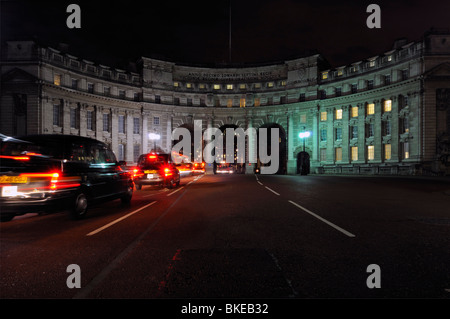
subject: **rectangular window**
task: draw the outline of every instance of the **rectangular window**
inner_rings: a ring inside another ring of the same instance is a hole
[[[118,144],[118,159],[119,161],[123,161],[124,159],[124,145],[122,144]]]
[[[54,104],[53,107],[53,125],[57,126],[61,126],[61,110],[62,108],[60,104]]]
[[[340,97],[342,94],[342,88],[341,87],[337,87],[335,92],[337,97]]]
[[[233,100],[232,99],[228,99],[227,102],[227,107],[232,107],[233,105]]]
[[[133,146],[133,161],[136,163],[137,162],[140,155],[140,146],[141,145],[137,144]]]
[[[373,137],[374,135],[374,125],[373,123],[369,123],[368,125],[367,123],[366,132],[366,137]]]
[[[403,145],[403,158],[405,159],[409,159],[410,155],[409,146],[409,142],[404,142]]]
[[[267,82],[267,87],[270,88],[274,87],[274,82],[269,82],[268,84]]]
[[[239,87],[239,89],[244,90],[246,89],[246,84],[240,84]]]
[[[388,120],[384,122],[384,135],[390,135],[391,133],[391,124],[390,120]]]
[[[368,80],[367,85],[367,89],[370,90],[374,88],[374,81],[372,80]]]
[[[358,147],[351,147],[351,160],[353,161],[357,161],[358,159]]]
[[[109,132],[110,130],[110,114],[108,113],[104,113],[103,116],[103,131],[105,132]]]
[[[322,79],[325,79],[323,80],[328,79],[328,72],[322,72]]]
[[[385,78],[385,85],[390,85],[391,81],[391,75],[385,75],[384,80]]]
[[[326,157],[327,149],[325,148],[321,148],[320,151],[320,161],[326,161]]]
[[[193,87],[192,83],[187,83],[186,86],[186,88],[190,89],[193,88]]]
[[[300,123],[306,123],[307,118],[306,114],[301,114],[300,117]]]
[[[125,116],[123,115],[119,115],[118,118],[118,133],[125,133]]]
[[[358,89],[357,84],[352,84],[351,87],[351,93],[357,93]]]
[[[390,160],[391,158],[391,144],[385,144],[384,147],[384,156],[385,160]]]
[[[342,140],[342,128],[336,128],[335,131],[336,140]]]
[[[367,154],[368,160],[374,160],[374,147],[373,145],[369,145],[368,147],[367,145]]]
[[[384,103],[383,108],[385,113],[386,112],[390,112],[392,109],[392,100],[385,100]]]
[[[70,111],[70,127],[73,128],[78,128],[78,119],[77,114],[78,116],[78,110],[75,108],[71,108]]]
[[[140,118],[138,118],[134,117],[133,120],[133,134],[140,134]]]
[[[327,112],[325,111],[323,112],[321,112],[320,115],[320,120],[322,121],[326,121],[327,119]]]
[[[227,90],[233,90],[233,84],[227,84],[226,87]]]
[[[260,106],[260,98],[255,98],[254,101],[254,106],[256,107]]]
[[[408,117],[404,117],[401,121],[402,123],[403,133],[405,133],[409,132],[409,119]]]
[[[371,115],[375,113],[375,107],[374,103],[369,103],[368,105],[367,103],[367,107],[366,111],[367,115]]]
[[[87,111],[86,114],[87,128],[86,126],[87,130],[92,130],[94,129],[93,122],[93,118],[94,112],[92,111]]]
[[[87,86],[88,93],[94,93],[94,87],[93,83],[88,83]]]
[[[320,130],[320,141],[326,141],[327,139],[327,130],[328,129],[324,128]]]
[[[335,149],[335,157],[336,161],[342,161],[342,148],[340,147],[336,148]]]
[[[153,125],[160,125],[160,117],[156,117],[156,115],[153,119]]]
[[[213,90],[220,90],[221,87],[220,84],[214,84],[213,88],[215,89]]]
[[[246,99],[245,98],[241,98],[240,101],[240,107],[246,107]]]
[[[125,91],[123,90],[119,90],[119,98],[124,99],[125,97]]]
[[[72,83],[71,88],[76,90],[78,87],[78,80],[76,79],[72,79]]]
[[[105,86],[104,89],[104,95],[106,96],[110,96],[110,91],[111,93],[110,88],[110,87]]]
[[[354,117],[358,117],[358,106],[353,106],[351,109],[351,116]]]
[[[338,120],[342,119],[342,109],[337,109],[335,112],[335,119]]]
[[[173,84],[175,88],[179,87],[179,82],[174,82]]]
[[[60,86],[61,84],[61,75],[59,74],[54,74],[54,85]]]
[[[356,126],[352,126],[351,129],[351,138],[353,139],[357,139],[358,137],[358,127]]]

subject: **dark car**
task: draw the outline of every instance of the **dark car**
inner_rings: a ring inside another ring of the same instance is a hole
[[[65,135],[33,135],[13,138],[2,135],[1,139],[0,158],[0,214],[2,222],[10,220],[15,216],[30,212],[43,211],[48,212],[60,210],[69,210],[71,217],[77,219],[84,217],[89,207],[93,204],[109,200],[120,199],[125,203],[129,203],[132,197],[134,185],[132,175],[122,169],[114,154],[106,144],[96,140],[84,137]]]
[[[134,181],[136,189],[140,190],[143,185],[157,185],[165,187],[172,188],[180,185],[180,173],[174,163],[169,162],[169,157],[164,154],[155,154],[151,153],[141,155],[138,160],[137,166],[134,173]]]

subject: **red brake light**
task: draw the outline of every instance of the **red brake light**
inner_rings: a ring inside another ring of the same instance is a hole
[[[29,156],[14,156],[0,155],[0,158],[5,158],[17,160],[28,160],[30,159]]]

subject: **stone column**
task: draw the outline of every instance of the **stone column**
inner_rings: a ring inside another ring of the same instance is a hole
[[[357,144],[358,148],[358,162],[362,163],[366,163],[367,162],[366,153],[366,122],[365,120],[367,103],[361,103],[357,105],[358,107],[358,140]]]
[[[350,159],[349,152],[350,154],[349,137],[349,106],[343,106],[342,109],[342,147],[342,159],[341,163],[346,164],[350,163]]]
[[[288,125],[287,130],[288,130],[287,134],[288,138],[287,153],[288,153],[287,162],[287,174],[292,175],[296,173],[296,160],[294,157],[294,152],[295,148],[294,145],[294,141],[296,137],[295,135],[294,124],[294,116],[292,112],[288,112],[287,115],[287,119]]]
[[[334,145],[335,141],[334,128],[334,114],[335,108],[331,107],[327,107],[329,108],[326,108],[327,114],[327,122],[326,120],[327,126],[327,152],[326,156],[328,164],[329,163],[334,163],[335,161],[335,154]]]
[[[148,151],[148,113],[145,111],[143,109],[141,113],[142,117],[142,121],[141,140],[141,152],[142,154],[146,154]]]
[[[134,162],[133,155],[133,148],[134,144],[133,137],[133,118],[134,116],[132,111],[128,110],[126,112],[126,136],[127,140],[125,154],[125,161],[128,163],[132,163]]]
[[[382,139],[382,122],[381,118],[382,114],[382,102],[381,100],[378,100],[374,101],[375,106],[374,129],[374,158],[373,163],[382,163],[383,153],[382,146],[383,148]]]
[[[399,103],[397,96],[391,98],[392,102],[391,119],[391,161],[396,162],[398,163],[401,159],[401,154],[399,138],[400,133],[400,129],[399,124],[400,126],[399,115],[399,108],[398,101]]]
[[[117,109],[111,109],[110,114],[111,140],[111,147],[113,151],[116,155],[118,158],[118,113]]]

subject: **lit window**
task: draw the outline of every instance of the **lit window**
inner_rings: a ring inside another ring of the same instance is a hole
[[[368,161],[369,160],[374,160],[374,147],[373,145],[369,145],[367,148]]]
[[[354,117],[358,117],[358,106],[353,106],[351,110],[351,116]]]
[[[213,90],[219,90],[221,88],[220,84],[214,84],[213,88],[215,89]]]
[[[388,62],[392,61],[392,55],[388,55],[387,57],[387,61],[390,61]]]
[[[241,84],[240,83],[239,88],[242,90],[246,89],[246,84]]]
[[[320,113],[320,120],[322,121],[326,121],[327,119],[327,113],[328,112],[324,111]]]
[[[241,98],[240,101],[240,107],[246,107],[246,99],[245,98]]]
[[[54,85],[56,85],[60,86],[61,84],[61,75],[59,74],[54,74]]]
[[[403,149],[404,155],[404,159],[409,159],[410,154],[409,149],[409,142],[405,142],[404,144],[403,142]]]
[[[284,79],[282,82],[281,80],[281,86],[286,86],[286,82],[287,83]]]
[[[254,106],[258,107],[259,105],[260,107],[260,98],[255,98],[254,102]]]
[[[226,86],[227,90],[233,90],[233,84],[227,84]]]
[[[174,87],[179,87],[179,82],[174,82]]]
[[[371,115],[375,113],[375,107],[374,103],[370,103],[368,104],[367,105],[367,115]]]
[[[357,161],[358,159],[358,147],[351,147],[351,160],[353,161]]]
[[[335,119],[342,119],[342,109],[337,109],[335,113]]]
[[[375,65],[375,60],[373,60],[369,62],[369,67],[374,67]]]
[[[199,89],[205,89],[206,88],[205,84],[199,84]]]
[[[272,86],[273,88],[274,84],[273,82],[269,82],[268,84],[267,82],[267,87],[271,88]]]
[[[186,88],[191,89],[193,87],[192,84],[193,83],[187,83],[186,86]]]
[[[322,79],[327,79],[328,77],[328,72],[322,72]]]
[[[233,103],[233,100],[232,99],[228,99],[227,102],[227,107],[232,107],[233,105],[232,101]]]
[[[342,161],[342,148],[340,147],[336,148],[335,147],[335,151],[336,161]]]
[[[254,86],[256,90],[257,89],[261,88],[261,84],[260,83],[256,83]]]
[[[342,76],[343,74],[343,69],[339,69],[337,72],[337,76]]]
[[[385,100],[384,103],[384,112],[390,112],[392,109],[392,101],[390,100]]]
[[[301,114],[300,117],[300,122],[302,123],[306,123],[306,114]]]
[[[384,154],[385,160],[390,160],[391,158],[391,144],[385,144],[384,147]]]

